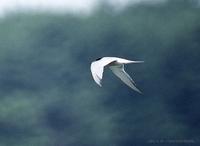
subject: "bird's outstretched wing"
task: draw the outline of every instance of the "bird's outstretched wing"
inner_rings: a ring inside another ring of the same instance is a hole
[[[106,58],[104,59],[103,57],[103,59],[96,61],[95,61],[91,63],[91,67],[90,67],[93,78],[98,85],[101,86],[101,81],[103,77],[103,75],[104,67],[109,64],[116,61],[115,60],[114,58]]]
[[[115,75],[121,79],[124,83],[134,90],[140,93],[141,93],[141,91],[135,87],[137,86],[133,85],[135,84],[132,78],[126,73],[124,69],[124,65],[119,65],[121,66],[111,66],[109,67]]]

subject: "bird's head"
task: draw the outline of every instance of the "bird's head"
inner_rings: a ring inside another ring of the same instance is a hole
[[[99,58],[97,58],[96,61],[100,60],[101,59],[103,58],[101,57]]]

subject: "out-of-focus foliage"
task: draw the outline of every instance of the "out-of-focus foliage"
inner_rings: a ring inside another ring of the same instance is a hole
[[[143,143],[143,144],[158,140],[189,140],[197,144],[200,134],[200,35],[200,9],[195,0],[170,0],[166,3],[154,4],[140,4],[131,6],[119,12],[112,9],[103,7],[90,16],[57,15],[47,14],[22,14],[12,15],[0,20],[0,146],[131,146]],[[136,60],[145,60],[144,64],[134,64],[127,66],[127,70],[137,83],[137,87],[144,92],[141,95],[133,91],[106,70],[103,82],[103,87],[99,88],[94,82],[90,73],[90,62],[101,56],[116,56]]]

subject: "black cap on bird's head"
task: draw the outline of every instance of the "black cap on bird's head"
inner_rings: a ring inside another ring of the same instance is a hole
[[[96,61],[100,60],[101,59],[103,58],[101,57],[99,58],[97,58]]]

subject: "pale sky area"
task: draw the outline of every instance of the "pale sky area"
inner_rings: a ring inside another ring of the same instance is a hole
[[[143,1],[153,2],[158,1],[165,1],[163,0],[0,0],[0,16],[4,16],[6,14],[10,12],[15,13],[15,12],[30,11],[41,12],[39,11],[62,12],[66,12],[83,13],[87,13],[94,9],[100,2],[104,1],[110,3],[116,7],[123,7],[130,3],[137,3]]]

